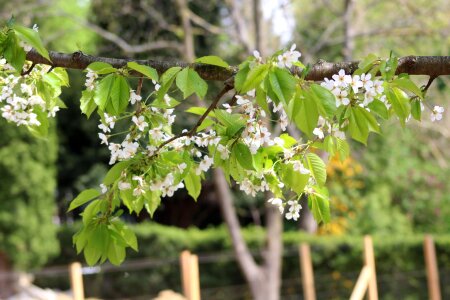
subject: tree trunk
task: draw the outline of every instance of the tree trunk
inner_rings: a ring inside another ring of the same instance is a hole
[[[217,195],[220,205],[223,217],[228,229],[232,242],[233,249],[235,253],[238,264],[247,282],[254,300],[278,300],[281,283],[282,233],[282,217],[277,208],[270,206],[266,207],[267,244],[263,252],[264,265],[258,266],[253,258],[241,233],[241,227],[239,223],[233,202],[233,198],[223,173],[221,169],[214,169],[214,179]]]
[[[343,51],[345,61],[346,60],[351,60],[353,55],[354,49],[354,31],[353,20],[352,15],[353,17],[354,3],[355,5],[354,0],[346,0],[345,3],[343,19],[344,21],[344,37],[345,35],[344,42]]]

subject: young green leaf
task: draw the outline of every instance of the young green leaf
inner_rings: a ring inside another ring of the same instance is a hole
[[[108,104],[111,96],[112,91],[115,81],[115,77],[113,74],[109,74],[101,80],[96,89],[94,100],[101,110],[104,111]]]
[[[415,120],[421,121],[422,108],[422,104],[423,105],[419,99],[413,99],[411,102],[411,114]]]
[[[115,68],[110,64],[103,62],[94,62],[90,64],[85,68],[91,70],[96,73],[100,75],[104,75],[107,74],[114,73],[118,70]]]
[[[290,102],[295,92],[296,82],[295,78],[290,74],[287,70],[278,68],[274,68],[269,74],[269,80],[272,90],[277,97],[279,101],[280,101],[286,105]]]
[[[185,185],[189,195],[196,201],[201,191],[201,180],[200,176],[196,174],[194,169],[190,169],[189,173],[184,179]]]
[[[308,202],[314,218],[318,223],[322,222],[327,223],[331,220],[330,213],[329,201],[327,193],[326,194],[324,190],[317,188],[315,188],[315,193],[309,195],[308,198]]]
[[[233,148],[232,150],[235,154],[237,160],[240,165],[244,168],[248,170],[255,170],[253,159],[253,157],[248,146],[241,142],[238,142]]]
[[[184,68],[176,77],[176,84],[179,89],[183,92],[183,98],[187,98],[195,92],[202,100],[205,97],[208,87],[207,83],[200,77],[196,71],[190,68]]]
[[[176,75],[180,72],[181,68],[182,67],[171,67],[163,73],[160,79],[161,85],[160,89],[157,92],[157,99],[158,101],[162,101],[165,95],[168,92],[176,78]]]
[[[305,92],[304,96],[296,97],[293,101],[295,101],[293,113],[293,116],[295,123],[299,129],[305,133],[308,137],[312,137],[312,131],[316,128],[319,116],[319,115],[316,103],[312,97],[310,92]]]
[[[127,161],[122,161],[115,164],[107,173],[103,181],[103,184],[107,186],[112,184],[118,179],[119,179],[122,173],[132,162],[131,160],[125,160]]]
[[[20,47],[19,43],[15,34],[14,31],[10,31],[7,36],[7,38],[5,44],[6,45],[4,50],[3,55],[10,65],[11,65],[17,70],[15,71],[21,72],[25,61],[26,54],[22,47]]]
[[[205,64],[214,65],[226,68],[230,67],[229,66],[229,64],[227,63],[221,58],[217,56],[205,56],[198,58],[194,61],[197,63],[200,63]]]
[[[393,80],[391,84],[394,86],[401,88],[402,90],[410,92],[418,96],[419,98],[423,100],[423,94],[420,88],[412,81],[408,78],[404,77],[402,78],[397,78]]]
[[[363,114],[359,113],[358,112],[358,111],[353,108],[349,108],[350,113],[349,120],[349,124],[348,126],[350,134],[353,139],[362,143],[366,145],[368,136],[369,134],[369,126]]]
[[[269,70],[270,66],[265,64],[261,64],[263,65],[258,65],[249,70],[242,86],[238,91],[241,93],[245,93],[259,86],[266,76]]]
[[[128,68],[129,68],[136,71],[149,78],[157,82],[159,78],[156,69],[153,68],[146,65],[141,65],[135,62],[128,62],[127,64]]]
[[[311,87],[312,95],[315,97],[317,105],[319,111],[323,117],[333,118],[334,115],[337,109],[336,104],[336,97],[327,89],[321,86],[316,84],[312,84]]]
[[[323,161],[320,157],[313,153],[308,153],[306,156],[306,160],[308,164],[308,168],[319,186],[323,186],[325,184],[327,176],[325,163]]]
[[[304,189],[309,179],[309,175],[305,174],[301,174],[301,173],[294,170],[292,164],[282,164],[280,170],[280,177],[282,178],[282,182],[286,184],[287,188],[288,187],[298,195],[301,195],[304,191]]]
[[[82,92],[82,96],[80,100],[80,108],[82,112],[83,113],[89,118],[92,113],[94,112],[97,107],[97,105],[94,100],[95,92],[94,90],[85,90],[83,91]]]
[[[388,101],[391,103],[395,113],[396,113],[399,118],[401,124],[404,126],[407,118],[408,118],[411,109],[410,104],[409,98],[406,94],[406,93],[401,90],[400,89],[395,87],[391,87],[390,89],[389,87],[386,93]]]
[[[115,115],[119,115],[120,113],[124,112],[128,104],[130,96],[130,88],[127,81],[123,76],[119,75],[114,75],[114,81],[113,86],[111,92],[111,99],[113,108],[115,112]]]
[[[19,39],[25,42],[31,46],[32,47],[36,49],[36,51],[50,62],[51,62],[48,51],[44,47],[39,35],[35,30],[18,25],[14,24],[12,28],[13,28]]]
[[[86,203],[95,199],[99,196],[100,196],[100,192],[98,190],[94,189],[87,189],[80,193],[70,204],[68,211],[71,211],[76,208]]]

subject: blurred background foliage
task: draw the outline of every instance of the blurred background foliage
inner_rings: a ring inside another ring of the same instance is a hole
[[[395,122],[384,124],[382,136],[372,135],[367,148],[352,142],[352,156],[343,162],[333,158],[328,168],[332,213],[332,222],[318,228],[314,237],[298,233],[304,226],[291,222],[285,222],[285,241],[290,248],[303,239],[322,245],[313,254],[316,270],[324,273],[358,270],[360,266],[359,236],[366,233],[389,237],[376,240],[379,270],[388,272],[392,266],[407,270],[422,268],[422,255],[419,237],[421,233],[448,234],[450,229],[450,159],[450,120],[447,116],[439,125],[429,121],[428,113],[424,113],[424,121],[420,124],[412,122],[403,129]],[[18,21],[30,26],[36,22],[49,49],[68,52],[79,51],[96,55],[190,61],[197,56],[216,54],[235,64],[254,50],[251,1],[236,0],[192,1],[134,0],[80,0],[74,1],[52,0],[0,0],[0,16],[5,21],[13,14]],[[79,211],[71,214],[66,213],[69,201],[80,191],[89,187],[97,187],[108,168],[108,150],[99,143],[96,115],[86,121],[79,109],[79,100],[84,81],[83,72],[70,72],[71,88],[65,89],[62,97],[69,108],[60,112],[48,141],[34,139],[22,130],[0,122],[0,251],[6,254],[13,267],[28,270],[43,265],[51,256],[55,257],[49,264],[66,263],[75,257],[70,236]],[[359,59],[371,52],[381,56],[388,56],[391,50],[397,55],[448,55],[450,51],[450,0],[347,1],[265,0],[263,4],[264,54],[295,42],[302,53],[302,60],[310,64],[320,59],[339,61],[345,58]],[[164,201],[151,222],[186,228],[192,226],[206,230],[192,229],[187,233],[149,224],[148,241],[142,228],[141,252],[131,257],[175,257],[184,246],[198,252],[212,252],[230,249],[211,181],[205,181],[198,203],[194,203],[183,191]],[[262,225],[263,197],[250,198],[234,190],[238,214],[243,225]],[[237,281],[230,281],[230,276],[202,270],[202,282],[214,282],[211,286],[243,283],[234,261],[223,274],[231,274]],[[430,102],[448,107],[450,78],[438,78],[427,93]],[[170,268],[167,272],[152,273],[154,286],[178,286],[178,272]],[[442,263],[449,267],[448,236],[438,239],[438,252]],[[261,229],[251,227],[247,236],[255,247],[260,243]],[[290,278],[291,267],[298,271],[296,258],[295,254],[284,265],[284,278]],[[185,3],[191,14],[190,33],[186,31],[181,12]],[[139,216],[126,216],[132,223],[149,222],[149,217],[143,214]],[[330,280],[337,286],[342,286],[343,277],[335,273]],[[353,12],[346,21],[345,13],[349,3],[354,3]],[[194,57],[186,49],[186,41],[193,40]],[[289,31],[280,37],[273,31],[280,26]],[[136,50],[160,43],[166,46],[143,51]],[[195,120],[179,118],[179,126],[185,126]],[[428,78],[414,78],[424,85]],[[120,284],[108,282],[109,286],[119,288]],[[140,279],[128,274],[130,281]],[[59,230],[59,247],[55,236]],[[411,276],[412,284],[420,285]],[[140,291],[129,287],[127,292]],[[212,267],[222,270],[221,264]]]

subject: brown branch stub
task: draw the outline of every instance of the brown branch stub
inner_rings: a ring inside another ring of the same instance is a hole
[[[233,77],[239,68],[235,67],[225,68],[217,66],[197,63],[189,64],[182,62],[175,62],[148,60],[137,60],[125,58],[110,58],[87,55],[81,52],[76,52],[72,54],[68,54],[50,51],[49,55],[52,62],[50,62],[39,54],[33,49],[27,53],[26,59],[36,64],[46,64],[58,67],[77,69],[85,69],[90,63],[98,61],[108,63],[117,68],[123,67],[130,61],[134,61],[140,64],[147,65],[154,68],[161,74],[171,67],[191,67],[196,70],[203,79],[215,81],[226,81]],[[396,73],[407,73],[411,75],[424,75],[433,76],[450,75],[450,56],[407,56],[399,59],[398,67]],[[340,69],[343,69],[349,74],[353,73],[358,67],[358,61],[333,63],[320,60],[318,63],[314,64],[305,79],[313,81],[321,81],[325,78],[331,78],[333,74],[338,73]],[[291,71],[298,76],[301,73],[301,69],[295,68]]]

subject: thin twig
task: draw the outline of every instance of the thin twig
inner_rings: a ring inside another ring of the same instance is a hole
[[[211,111],[217,107],[217,105],[221,99],[226,93],[232,89],[233,89],[233,86],[229,84],[226,84],[220,92],[218,93],[213,101],[207,109],[199,119],[194,127],[190,130],[186,132],[183,132],[178,135],[175,136],[164,142],[156,148],[155,154],[160,150],[166,145],[174,141],[175,140],[185,136],[187,136],[191,137],[201,125]]]
[[[430,76],[430,77],[427,84],[426,85],[423,89],[422,92],[423,92],[423,96],[425,96],[427,91],[428,91],[428,90],[432,83],[438,76]]]
[[[32,63],[32,64],[28,70],[24,71],[21,72],[21,76],[24,76],[30,74],[33,69],[34,68],[36,64],[34,63]]]

